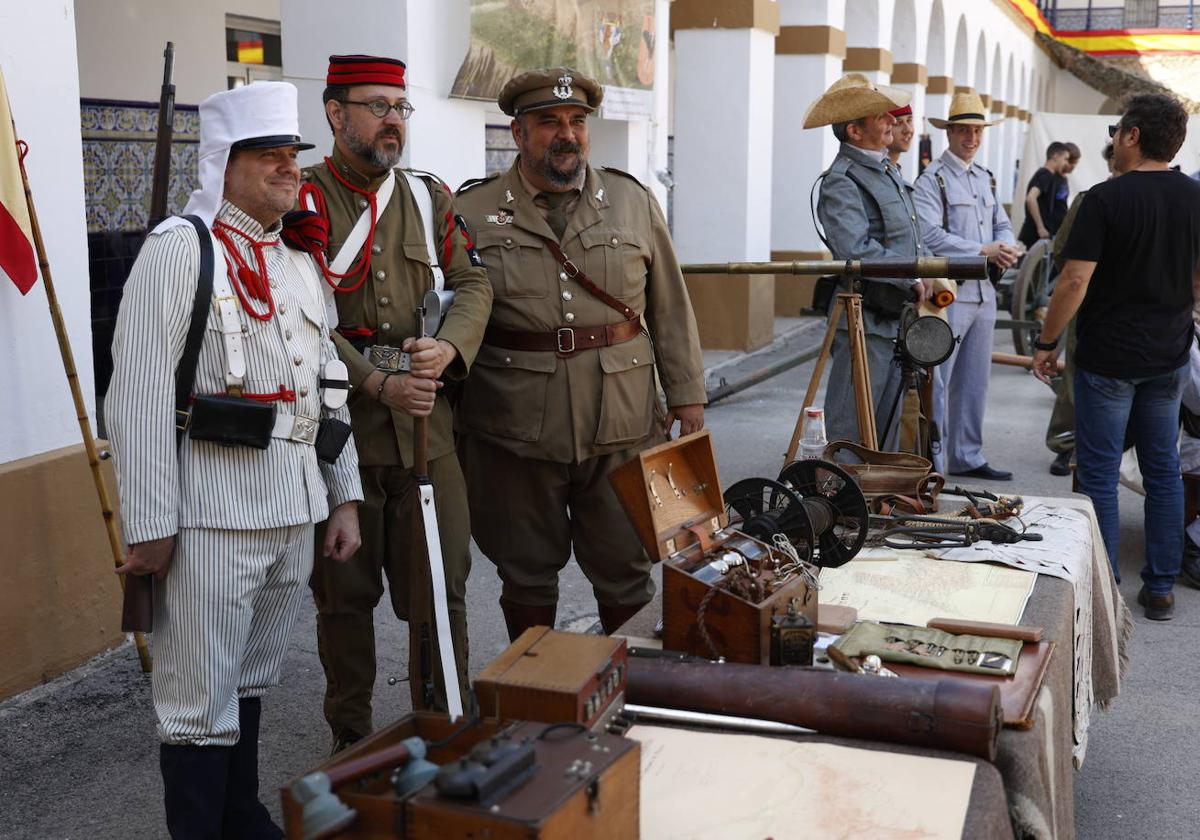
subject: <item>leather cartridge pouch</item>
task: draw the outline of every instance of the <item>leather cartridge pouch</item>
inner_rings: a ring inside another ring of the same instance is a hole
[[[899,319],[906,305],[915,301],[911,291],[888,283],[855,278],[852,286],[862,294],[862,308],[880,317],[890,319]]]
[[[227,446],[243,446],[266,450],[270,444],[275,417],[275,407],[271,404],[229,395],[203,395],[194,397],[188,424],[188,434],[192,439],[212,442]]]
[[[936,501],[937,494],[944,485],[944,480],[940,474],[932,472],[932,464],[928,459],[912,453],[876,451],[849,441],[842,440],[829,443],[823,453],[824,460],[834,462],[850,473],[869,500],[882,496],[904,496],[921,499],[928,504]],[[846,462],[836,457],[839,452],[846,452],[858,458],[859,463]]]
[[[352,429],[350,425],[336,418],[328,417],[320,421],[314,446],[317,457],[323,462],[330,464],[335,464],[351,435]]]

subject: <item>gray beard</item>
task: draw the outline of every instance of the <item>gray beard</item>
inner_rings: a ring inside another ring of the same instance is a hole
[[[347,146],[351,152],[368,161],[373,167],[383,170],[392,169],[399,163],[403,149],[403,142],[399,140],[399,147],[395,154],[388,154],[375,144],[374,139],[367,139],[357,133],[347,125],[343,135]]]
[[[565,171],[555,168],[551,162],[553,147],[547,149],[545,155],[540,159],[525,157],[527,164],[532,171],[550,183],[560,187],[574,187],[579,183],[585,170],[586,162],[581,152],[577,155],[576,164],[571,170]]]

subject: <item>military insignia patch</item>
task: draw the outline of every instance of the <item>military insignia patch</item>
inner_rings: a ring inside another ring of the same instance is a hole
[[[566,100],[571,98],[573,93],[572,88],[573,77],[568,74],[558,78],[558,85],[555,86],[552,91],[555,97],[561,100]]]
[[[513,215],[502,209],[497,214],[485,215],[485,221],[497,225],[505,225],[512,224],[514,219]]]

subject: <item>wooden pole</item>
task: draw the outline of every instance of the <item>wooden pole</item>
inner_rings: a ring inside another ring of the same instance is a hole
[[[117,532],[115,518],[100,468],[95,442],[79,382],[70,342],[57,298],[27,174],[24,165],[24,150],[18,147],[18,156],[35,247],[48,303],[76,413],[106,528],[111,553],[116,567],[123,564],[122,546]],[[152,663],[144,633],[135,633],[134,638],[143,673],[151,672]],[[15,120],[12,128],[16,137]],[[120,585],[126,585],[123,576]]]

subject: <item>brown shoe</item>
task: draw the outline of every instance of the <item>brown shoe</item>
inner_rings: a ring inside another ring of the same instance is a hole
[[[1158,621],[1167,621],[1173,619],[1174,605],[1174,599],[1173,594],[1157,595],[1150,594],[1143,585],[1138,594],[1137,602],[1145,608],[1145,615],[1148,619]]]
[[[516,603],[501,597],[499,602],[503,612],[509,636],[511,642],[515,641],[525,630],[535,626],[545,626],[553,628],[555,623],[557,606],[553,604],[548,606],[536,606]]]

